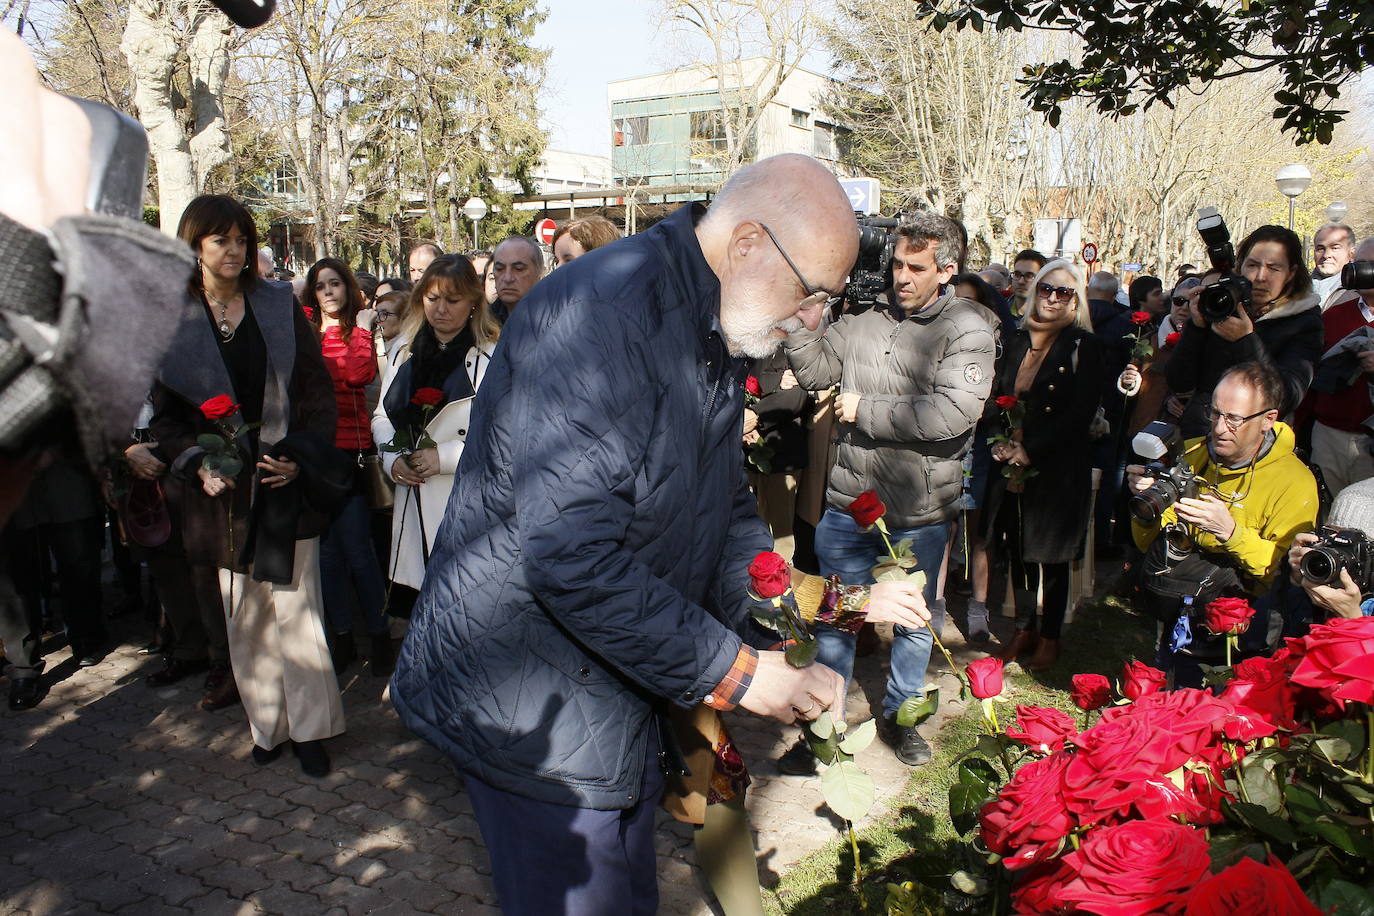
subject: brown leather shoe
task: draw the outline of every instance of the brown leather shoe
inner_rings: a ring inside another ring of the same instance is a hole
[[[1039,672],[1053,667],[1059,655],[1059,639],[1042,638],[1033,656],[1023,665],[1027,670]]]
[[[210,688],[200,702],[200,709],[207,711],[214,711],[234,705],[240,702],[240,696],[232,671],[226,668],[215,672],[219,677],[207,678],[207,686]]]
[[[996,656],[1007,665],[1019,658],[1030,654],[1035,650],[1038,642],[1038,634],[1033,630],[1027,630],[1017,629],[1013,640]]]

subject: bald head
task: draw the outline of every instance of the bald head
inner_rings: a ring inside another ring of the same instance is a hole
[[[724,186],[695,230],[705,259],[721,282],[721,324],[732,352],[754,358],[768,356],[789,332],[818,325],[825,298],[839,295],[857,254],[858,234],[852,208],[834,175],[816,160],[795,153],[771,157],[738,170]]]

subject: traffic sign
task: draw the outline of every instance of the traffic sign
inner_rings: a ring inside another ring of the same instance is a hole
[[[840,183],[849,200],[854,211],[868,215],[873,215],[879,213],[879,204],[880,186],[878,180],[870,178],[854,178],[850,179],[841,179]]]
[[[1143,264],[1139,263],[1127,263],[1122,266],[1123,272],[1140,272],[1143,268]]]
[[[535,227],[535,238],[541,243],[547,245],[552,245],[557,226],[554,220],[550,218],[544,218],[539,220]]]
[[[1084,261],[1089,264],[1095,263],[1098,258],[1098,248],[1094,243],[1089,242],[1084,244],[1081,250],[1081,255]]]

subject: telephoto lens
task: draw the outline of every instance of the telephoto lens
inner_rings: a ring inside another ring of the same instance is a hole
[[[1234,274],[1227,274],[1211,285],[1204,288],[1199,295],[1197,306],[1200,316],[1209,324],[1224,320],[1237,314],[1238,310],[1248,306],[1252,290],[1250,282],[1242,276]]]
[[[1348,290],[1356,290],[1360,291],[1374,289],[1374,261],[1353,261],[1344,266],[1341,273],[1341,288]]]

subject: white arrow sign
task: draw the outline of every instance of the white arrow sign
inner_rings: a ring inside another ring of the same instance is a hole
[[[868,178],[855,178],[853,179],[841,179],[840,183],[855,211],[867,215],[872,215],[879,212],[879,205],[880,185],[876,179]]]

